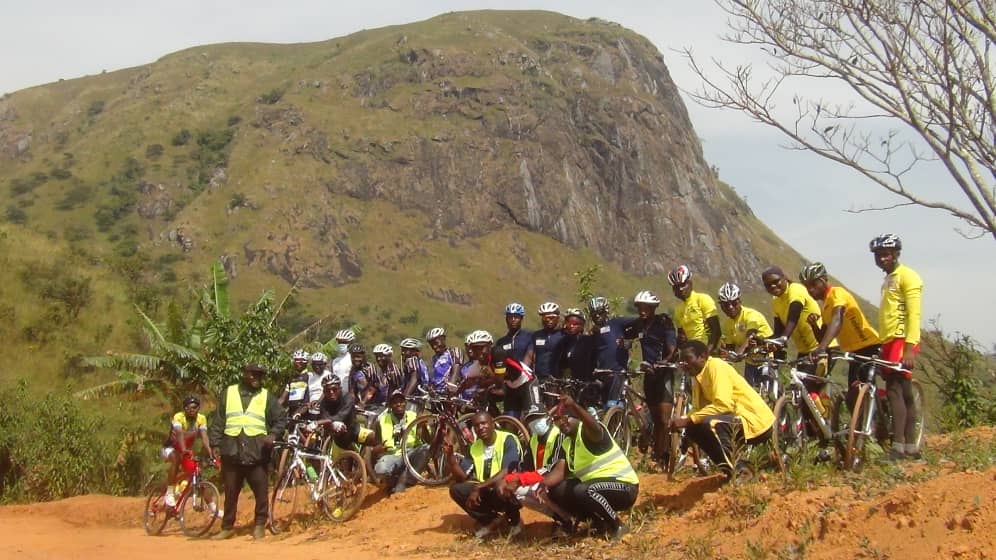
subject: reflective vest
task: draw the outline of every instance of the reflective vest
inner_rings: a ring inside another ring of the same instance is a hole
[[[268,392],[265,388],[251,398],[248,408],[243,410],[238,384],[229,386],[226,397],[226,422],[223,434],[234,437],[243,432],[248,436],[261,436],[267,434],[265,418]]]
[[[554,447],[557,438],[560,434],[559,428],[554,425],[549,429],[544,443],[543,456],[538,458],[539,438],[538,434],[531,434],[529,443],[535,470],[550,467],[551,459],[556,455]]]
[[[485,473],[485,460],[484,456],[485,446],[483,439],[478,439],[474,441],[470,448],[470,454],[474,464],[475,470],[475,474],[480,482],[486,481],[501,469],[503,453],[506,439],[512,437],[518,448],[518,440],[511,433],[499,430],[496,430],[496,437],[493,449],[493,454],[491,460],[490,468]]]
[[[610,449],[599,455],[595,455],[585,447],[582,436],[583,426],[579,425],[573,438],[565,438],[563,446],[566,456],[567,467],[574,477],[583,482],[595,479],[610,478],[625,483],[638,484],[639,480],[635,471],[622,450],[613,439]],[[602,429],[607,430],[603,425]]]
[[[396,427],[394,416],[389,409],[384,411],[379,415],[378,420],[381,440],[389,454],[400,454],[401,449],[400,442],[396,446],[394,435],[395,425]],[[417,416],[416,411],[406,410],[401,423],[401,429],[403,429],[411,423]],[[408,433],[407,442],[409,449],[413,449],[418,443],[416,430],[412,430]]]

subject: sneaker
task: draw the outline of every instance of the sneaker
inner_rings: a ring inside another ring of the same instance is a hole
[[[233,537],[235,533],[233,529],[229,528],[228,530],[223,528],[220,532],[212,537],[212,540],[225,540],[229,539]]]
[[[167,491],[164,500],[166,506],[171,507],[176,507],[177,503],[176,497],[174,493],[170,491]]]
[[[523,523],[520,521],[518,524],[510,526],[508,536],[510,538],[514,538],[523,532]]]
[[[497,533],[499,526],[501,522],[500,519],[497,519],[486,525],[481,526],[475,531],[474,536],[479,539],[484,539],[488,537],[492,536]]]
[[[904,454],[906,459],[915,461],[919,461],[923,459],[921,451],[915,451],[913,452],[907,452]]]
[[[614,541],[619,541],[623,539],[625,535],[629,533],[629,528],[625,524],[621,524],[613,530],[611,530],[607,533],[610,539]]]
[[[904,460],[906,457],[905,452],[894,449],[890,449],[886,456],[883,458],[883,462],[892,463],[898,462]]]
[[[259,540],[265,538],[265,525],[255,525],[253,532],[253,540]]]
[[[827,462],[832,458],[832,454],[830,450],[826,448],[819,449],[819,451],[815,459],[816,463],[820,463]]]
[[[209,510],[213,513],[216,518],[222,518],[224,514],[223,510],[217,507],[217,504],[211,502],[208,506]]]

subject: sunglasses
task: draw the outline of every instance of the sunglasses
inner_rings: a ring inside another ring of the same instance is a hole
[[[764,286],[769,287],[773,287],[777,285],[781,282],[782,278],[780,276],[779,278],[764,282]]]

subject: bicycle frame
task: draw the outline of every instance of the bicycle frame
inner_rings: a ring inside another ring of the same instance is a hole
[[[790,378],[788,391],[792,394],[793,405],[798,405],[800,401],[804,406],[803,411],[809,415],[806,419],[813,421],[820,434],[821,440],[829,441],[847,434],[846,429],[836,433],[832,432],[829,420],[820,411],[806,389],[804,383],[806,379],[817,379],[824,382],[831,383],[827,379],[811,375],[792,367],[789,372]]]

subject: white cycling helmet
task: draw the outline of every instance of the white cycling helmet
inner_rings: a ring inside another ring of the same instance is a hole
[[[685,283],[692,277],[692,273],[688,266],[684,265],[679,265],[667,274],[667,279],[672,286]]]
[[[309,359],[309,353],[303,349],[298,349],[293,352],[292,357],[292,361],[297,361],[301,360],[306,361]]]
[[[565,319],[573,316],[585,320],[586,318],[584,313],[581,309],[577,308],[568,308],[565,313]]]
[[[348,343],[354,341],[356,337],[355,332],[351,329],[342,329],[337,332],[335,336],[336,340],[341,343]]]
[[[721,302],[732,302],[740,299],[741,295],[741,290],[735,283],[723,283],[718,292],[718,300]]]
[[[426,341],[430,342],[438,337],[445,336],[445,331],[442,327],[437,327],[429,330],[426,335]]]
[[[381,343],[374,346],[373,350],[373,354],[393,355],[393,350],[390,344]]]
[[[404,349],[418,349],[421,347],[421,343],[417,338],[408,337],[400,341],[399,346]]]
[[[509,314],[523,316],[526,314],[525,308],[522,304],[515,302],[508,304],[505,308],[505,314]]]
[[[559,313],[560,308],[558,304],[554,302],[547,302],[540,305],[538,309],[538,314],[540,315],[555,314]]]
[[[653,305],[655,306],[660,304],[660,300],[658,296],[651,291],[644,290],[637,293],[634,299],[634,304],[640,304],[638,303]]]
[[[493,337],[488,331],[482,330],[476,330],[467,335],[465,342],[468,345],[485,343],[489,344],[493,344]]]
[[[315,352],[317,353],[311,354],[310,359],[312,363],[328,363],[328,358],[325,353],[319,352]]]
[[[588,309],[590,313],[594,315],[600,312],[608,312],[609,308],[609,303],[607,298],[601,296],[597,296],[590,299],[588,303]]]

